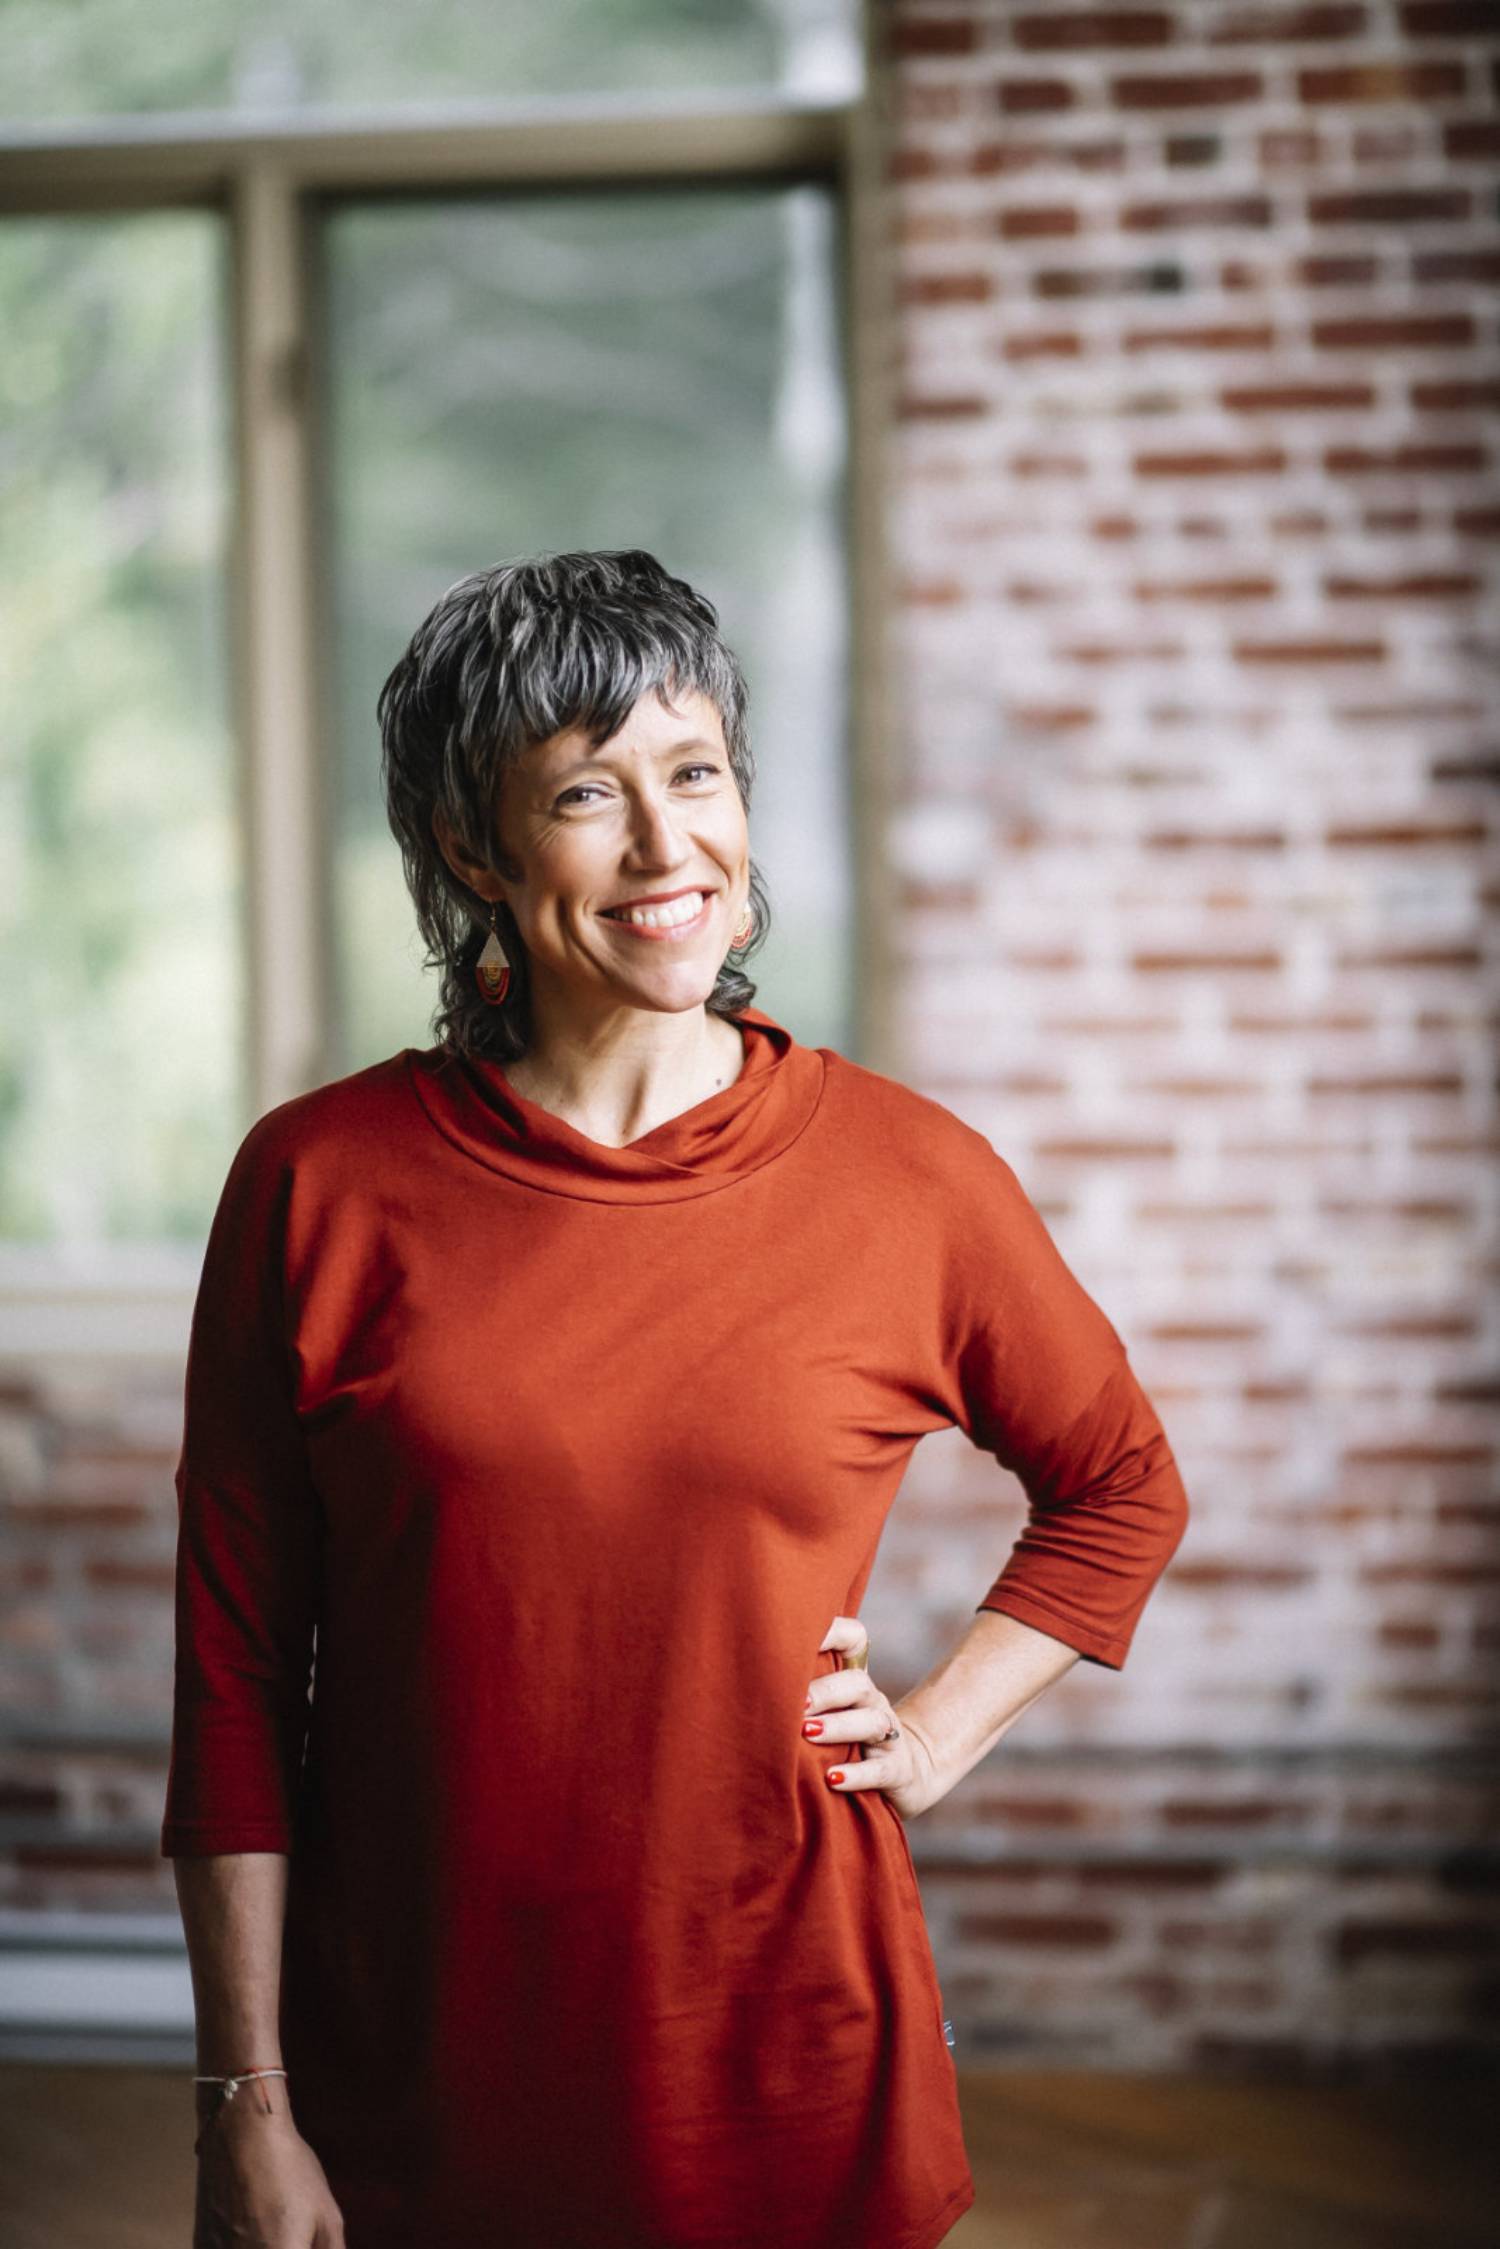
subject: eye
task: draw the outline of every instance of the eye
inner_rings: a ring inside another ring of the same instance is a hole
[[[597,793],[598,784],[581,784],[564,792],[556,801],[559,807],[591,793]],[[711,762],[696,761],[678,769],[678,778],[685,773],[698,773],[713,775],[720,769]]]

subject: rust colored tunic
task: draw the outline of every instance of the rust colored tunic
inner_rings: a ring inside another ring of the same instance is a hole
[[[193,1315],[178,1492],[176,1696],[162,1853],[290,1855],[280,2017],[293,2117],[322,2160],[357,2249],[932,2249],[974,2199],[932,1953],[903,1820],[880,1791],[838,1795],[823,1775],[860,1751],[802,1737],[806,1684],[840,1660],[818,1649],[835,1614],[857,1614],[892,1500],[920,1437],[955,1424],[1023,1480],[1029,1518],[982,1601],[1115,1669],[1184,1526],[1186,1499],[1167,1441],[1112,1325],[1069,1270],[1008,1164],[944,1106],[749,1009],[741,1014],[747,1057],[736,1081],[620,1150],[596,1143],[514,1091],[501,1066],[413,1048],[275,1107],[244,1136],[220,1195]]]

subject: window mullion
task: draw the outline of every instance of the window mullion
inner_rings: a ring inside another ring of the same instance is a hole
[[[273,158],[248,160],[235,174],[230,200],[236,504],[231,580],[248,999],[247,1098],[252,1116],[324,1079],[330,1054],[327,807],[322,781],[314,650],[311,386],[308,373],[309,279],[303,203],[294,172]]]

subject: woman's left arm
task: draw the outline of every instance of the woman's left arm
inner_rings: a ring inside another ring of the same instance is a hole
[[[995,1745],[1031,1704],[1079,1660],[1078,1651],[1008,1615],[981,1609],[955,1648],[895,1705],[889,1703],[868,1671],[856,1667],[818,1676],[811,1684],[809,1713],[826,1744],[860,1741],[861,1757],[830,1769],[829,1782],[840,1793],[878,1787],[907,1821],[942,1799]],[[837,1617],[824,1644],[853,1655],[868,1647],[864,1626],[855,1618]],[[878,1739],[893,1722],[899,1730],[888,1741]]]
[[[981,1609],[956,1645],[893,1710],[903,1734],[913,1742],[913,1776],[891,1793],[906,1818],[938,1801],[985,1756],[1032,1704],[1079,1660],[1079,1651],[1007,1614]]]
[[[1086,1408],[1052,1431],[1043,1412],[1023,1433],[1013,1416],[1003,1437],[992,1422],[989,1442],[1020,1476],[1028,1501],[1027,1521],[959,1644],[898,1704],[891,1706],[863,1669],[844,1669],[814,1682],[818,1710],[843,1705],[851,1730],[830,1718],[821,1738],[860,1740],[865,1752],[833,1787],[882,1786],[904,1818],[939,1801],[1000,1739],[1037,1698],[1079,1660],[1121,1670],[1141,1613],[1185,1532],[1188,1504],[1178,1467],[1154,1409],[1122,1353]],[[857,1658],[867,1641],[859,1620],[840,1617],[825,1643]],[[882,1739],[893,1721],[901,1731]]]
[[[1185,1533],[1189,1500],[1156,1409],[1135,1375],[1123,1340],[1063,1258],[1012,1168],[978,1135],[961,1126],[958,1148],[968,1159],[945,1238],[941,1316],[943,1347],[929,1394],[973,1440],[1018,1477],[1027,1498],[1027,1520],[959,1644],[894,1709],[863,1670],[850,1667],[814,1680],[809,1715],[821,1721],[821,1740],[860,1742],[863,1755],[827,1775],[833,1789],[881,1787],[905,1818],[931,1806],[973,1768],[1036,1699],[1079,1660],[1114,1670],[1122,1668],[1144,1608]],[[840,1617],[824,1643],[859,1662],[865,1634],[857,1619]]]

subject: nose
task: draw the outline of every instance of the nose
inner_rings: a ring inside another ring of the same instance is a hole
[[[669,800],[664,795],[657,797],[643,792],[637,800],[638,809],[635,816],[632,860],[665,870],[680,865],[685,855],[685,839],[678,829]]]

